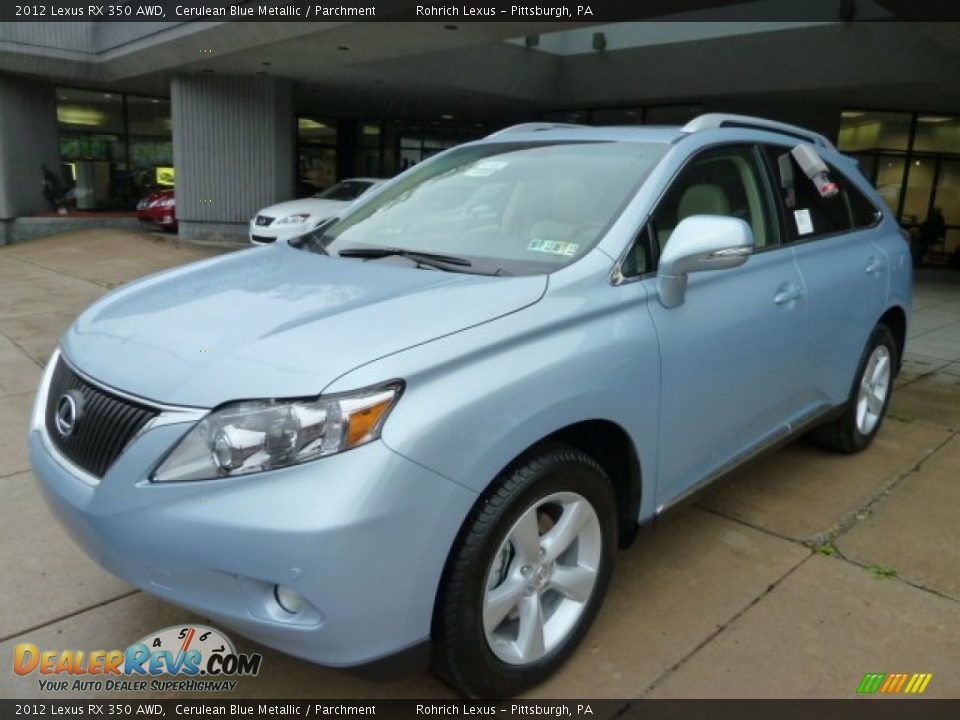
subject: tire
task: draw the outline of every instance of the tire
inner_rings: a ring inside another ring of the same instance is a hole
[[[617,538],[616,502],[610,480],[595,459],[572,447],[550,443],[529,452],[501,474],[468,517],[447,563],[437,602],[434,623],[434,671],[471,697],[511,697],[542,681],[567,660],[587,632],[600,607],[610,581]],[[575,536],[572,532],[560,533],[565,527],[579,528],[576,540],[562,549],[559,541]],[[538,644],[537,618],[541,629]],[[588,577],[593,570],[592,586]]]
[[[841,414],[833,420],[814,429],[811,436],[816,443],[827,449],[849,454],[860,452],[869,446],[881,427],[893,390],[893,383],[899,356],[899,350],[891,330],[885,324],[878,324],[874,329],[861,358],[850,394]],[[876,390],[879,386],[875,383],[877,366],[874,362],[886,362],[885,383],[882,400],[878,399]],[[873,387],[875,391],[869,391],[864,383]],[[862,392],[873,396],[869,401]]]

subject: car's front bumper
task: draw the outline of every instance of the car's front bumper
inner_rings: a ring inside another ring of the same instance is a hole
[[[251,243],[261,245],[271,244],[276,242],[283,241],[300,236],[310,231],[315,225],[308,223],[300,225],[279,225],[276,221],[269,226],[257,226],[255,221],[250,221],[248,229],[248,233]]]
[[[99,483],[93,484],[58,454],[35,419],[30,436],[31,461],[48,502],[78,544],[103,567],[145,591],[208,616],[216,623],[279,650],[329,666],[351,666],[369,663],[417,645],[429,636],[434,602],[442,570],[461,523],[477,496],[460,486],[399,455],[380,442],[295,467],[231,479],[160,484],[149,482],[149,473],[193,423],[166,424],[148,431],[132,442]],[[285,612],[275,601],[274,588],[278,583],[294,589],[309,602],[307,609],[296,615]]]

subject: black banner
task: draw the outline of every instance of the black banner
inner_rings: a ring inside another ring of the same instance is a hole
[[[465,717],[470,718],[562,718],[670,720],[913,720],[954,720],[960,716],[960,700],[898,700],[894,699],[856,700],[633,700],[444,701],[426,700],[332,700],[314,701],[273,699],[224,701],[172,700],[117,701],[103,700],[0,700],[0,718],[52,718],[56,717],[117,718],[161,717],[166,718],[249,718],[253,720],[285,718],[332,718],[336,717],[425,718]]]
[[[419,21],[428,22],[504,22],[541,21],[580,23],[600,23],[636,20],[707,21],[936,21],[960,20],[960,3],[949,0],[874,0],[870,3],[854,0],[823,0],[790,4],[724,0],[555,0],[468,0],[464,2],[413,2],[409,0],[141,0],[50,0],[35,2],[4,0],[0,3],[0,21],[5,22],[188,22],[192,21],[247,22]]]

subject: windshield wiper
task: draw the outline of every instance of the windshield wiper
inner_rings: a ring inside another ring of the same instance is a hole
[[[374,259],[392,256],[402,256],[420,264],[441,269],[449,269],[449,266],[468,267],[472,266],[472,262],[465,258],[455,256],[410,250],[393,247],[368,247],[364,248],[352,248],[339,251],[338,255],[342,257],[348,257]]]

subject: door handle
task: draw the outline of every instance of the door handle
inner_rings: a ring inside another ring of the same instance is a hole
[[[783,305],[800,298],[804,295],[804,289],[801,285],[794,283],[786,283],[780,286],[776,292],[773,300],[776,305]]]
[[[883,270],[885,267],[885,262],[881,259],[875,256],[871,256],[868,261],[865,267],[865,273],[869,275],[876,274]]]

